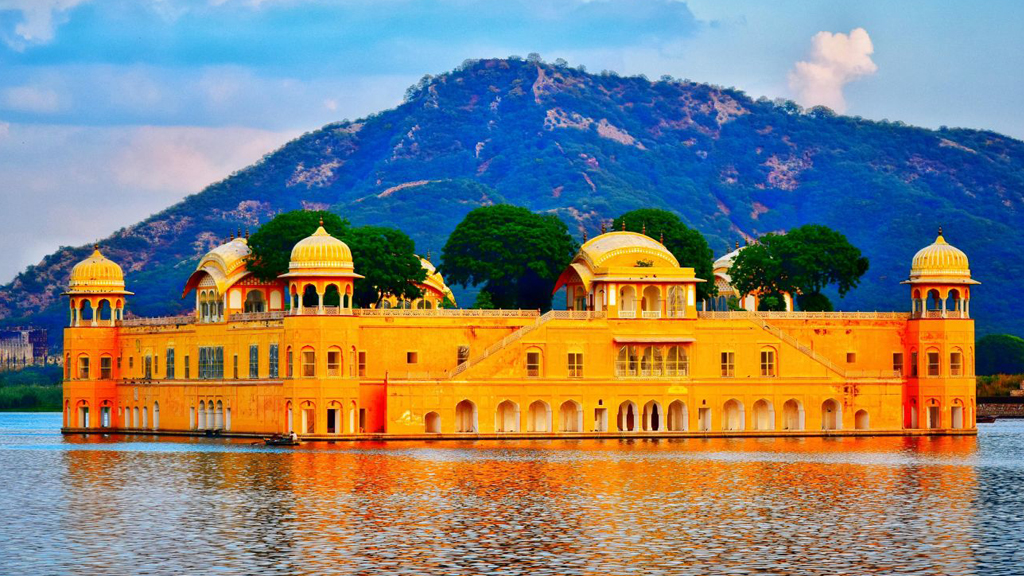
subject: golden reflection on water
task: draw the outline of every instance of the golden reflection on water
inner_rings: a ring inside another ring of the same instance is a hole
[[[514,574],[891,574],[980,574],[976,554],[977,438],[914,438],[618,440],[305,444],[297,449],[272,450],[237,441],[67,437],[60,455],[60,499],[53,504],[67,557],[55,556],[70,573],[187,573]]]

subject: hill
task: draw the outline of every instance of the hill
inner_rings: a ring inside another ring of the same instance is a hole
[[[510,58],[467,62],[455,71],[424,79],[408,91],[404,104],[364,119],[331,124],[299,137],[257,163],[135,225],[118,231],[101,243],[107,255],[124,265],[136,315],[172,314],[191,305],[180,299],[180,289],[199,256],[239,228],[254,227],[280,211],[302,208],[330,208],[356,224],[377,223],[401,228],[416,240],[419,252],[438,254],[449,231],[475,206],[504,201],[560,215],[578,235],[598,233],[601,222],[636,207],[669,208],[705,234],[718,255],[738,240],[807,223],[822,223],[844,232],[872,261],[863,285],[835,304],[839,309],[907,310],[910,296],[898,282],[906,277],[913,252],[931,242],[942,224],[948,240],[968,253],[975,277],[982,282],[971,308],[980,332],[1021,332],[1022,309],[1010,300],[1016,280],[1024,277],[1022,214],[1024,210],[1024,143],[992,132],[957,129],[930,130],[892,122],[838,116],[823,107],[805,111],[790,101],[753,100],[740,91],[685,81],[591,74],[564,65]],[[66,321],[66,305],[59,296],[72,265],[89,251],[65,246],[0,289],[0,320],[58,328]]]

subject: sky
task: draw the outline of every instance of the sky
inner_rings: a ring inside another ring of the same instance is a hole
[[[302,133],[341,119],[353,119],[399,104],[406,89],[424,75],[448,71],[467,59],[539,53],[546,61],[563,58],[588,70],[675,77],[739,88],[752,96],[792,98],[807,106],[823,104],[847,114],[932,127],[946,126],[989,129],[1024,140],[1024,2],[1013,0],[961,1],[653,0],[0,0],[0,267],[2,283],[62,245],[84,245],[133,224],[249,164]]]

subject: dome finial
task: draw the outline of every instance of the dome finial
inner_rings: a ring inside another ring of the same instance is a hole
[[[429,249],[426,254],[426,258],[425,258],[429,263],[431,260],[431,252]]]
[[[738,250],[740,246],[739,240],[735,241],[735,250]]]
[[[941,224],[938,228],[938,235],[941,236],[943,235],[942,227]]]
[[[664,234],[662,231],[660,234],[659,242],[662,244],[664,244]]]
[[[621,229],[622,231],[626,231],[626,222],[624,218],[623,218],[621,222]]]
[[[642,234],[646,235],[646,224],[644,221],[642,224]]]
[[[583,232],[583,237],[584,243],[588,241],[588,235],[586,230],[584,227]]]
[[[99,245],[97,241],[95,244],[94,242],[94,250],[97,251],[99,250]]]
[[[231,232],[229,234],[229,241],[233,241],[234,239],[234,234],[235,233]]]
[[[319,218],[319,226],[322,227],[324,222],[323,223],[323,219],[322,214]]]
[[[604,234],[607,232],[607,226],[606,222],[602,221],[601,228],[601,233]]]

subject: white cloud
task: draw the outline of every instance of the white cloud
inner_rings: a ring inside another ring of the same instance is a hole
[[[10,131],[10,124],[6,122],[0,121],[0,139],[4,138],[9,135]]]
[[[3,108],[22,112],[39,113],[51,113],[56,112],[61,108],[60,100],[57,93],[51,89],[32,86],[17,86],[3,90]]]
[[[0,11],[12,11],[20,13],[21,20],[14,25],[13,36],[5,32],[3,36],[4,41],[11,47],[20,51],[29,45],[44,44],[53,40],[57,26],[66,21],[68,11],[89,0],[0,0]]]
[[[844,86],[853,81],[874,74],[878,68],[871,58],[874,51],[872,42],[866,30],[857,27],[848,34],[821,31],[812,38],[810,60],[797,62],[788,75],[789,86],[799,101],[806,106],[822,105],[827,106],[840,113],[845,112],[847,106],[843,92]]]

